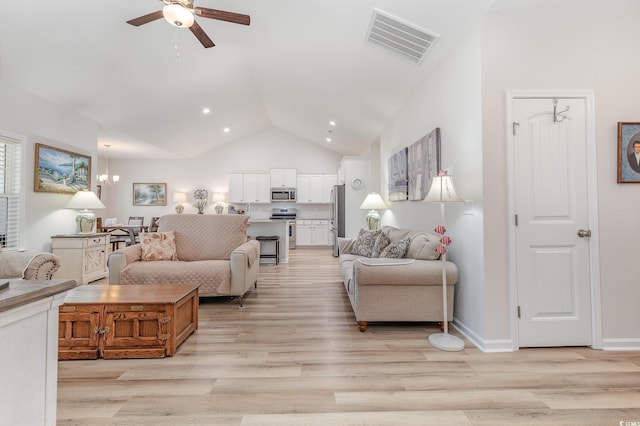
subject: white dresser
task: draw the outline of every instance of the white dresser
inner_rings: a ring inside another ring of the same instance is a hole
[[[54,274],[54,278],[74,279],[79,284],[86,284],[106,277],[108,272],[107,267],[107,260],[109,241],[109,233],[96,233],[91,234],[57,235],[52,237],[52,253],[56,255],[60,258],[60,269]]]

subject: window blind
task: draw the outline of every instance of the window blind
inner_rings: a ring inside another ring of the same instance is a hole
[[[3,250],[11,250],[19,248],[20,238],[20,214],[21,208],[20,204],[21,200],[20,194],[21,190],[21,147],[20,140],[9,137],[0,133],[0,245]]]

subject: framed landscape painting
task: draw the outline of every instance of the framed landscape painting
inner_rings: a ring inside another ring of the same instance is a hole
[[[50,146],[38,143],[35,143],[35,150],[34,179],[34,192],[43,192],[67,194],[73,194],[81,190],[90,190],[91,184],[91,156],[81,154]]]
[[[133,206],[164,206],[167,204],[166,195],[166,183],[133,183]]]
[[[618,183],[640,183],[640,122],[618,122],[618,129],[617,180]]]

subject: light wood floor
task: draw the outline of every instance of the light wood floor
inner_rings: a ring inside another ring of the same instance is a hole
[[[236,301],[201,302],[199,328],[171,359],[68,361],[59,362],[58,425],[460,425],[616,425],[640,421],[640,352],[607,352],[581,348],[528,349],[513,353],[483,354],[470,344],[461,352],[451,353],[433,349],[427,342],[428,334],[438,331],[436,324],[370,324],[365,334],[359,332],[339,274],[337,261],[328,250],[292,250],[289,265],[262,266],[257,290],[247,297],[241,310]]]

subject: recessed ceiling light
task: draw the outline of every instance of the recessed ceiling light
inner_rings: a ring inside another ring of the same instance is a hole
[[[205,107],[202,109],[202,113],[205,114],[209,114],[211,110],[209,109],[211,108]]]
[[[227,127],[223,129],[224,134],[225,133],[229,133],[230,132],[230,128]]]
[[[336,126],[336,122],[332,120],[333,121],[329,121],[329,124],[332,126]]]
[[[328,137],[326,138],[326,142],[330,143],[331,141],[332,143],[332,139]]]

